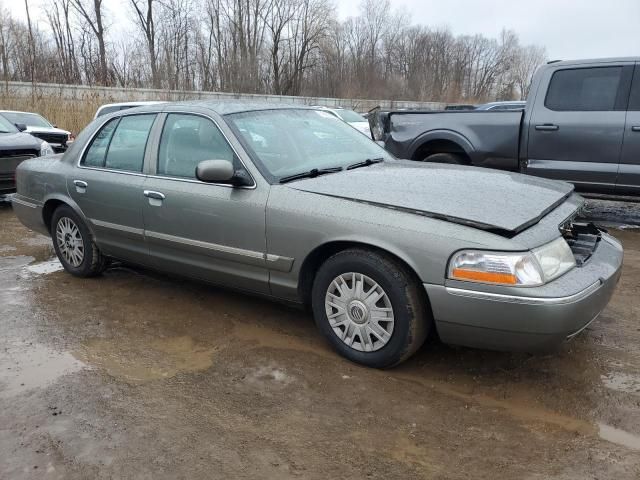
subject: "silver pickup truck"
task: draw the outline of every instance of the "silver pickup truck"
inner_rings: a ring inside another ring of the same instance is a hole
[[[369,116],[374,139],[384,142],[386,149],[398,157],[412,160],[473,165],[515,171],[572,182],[580,191],[624,195],[640,195],[640,57],[552,62],[541,67],[534,76],[528,101],[523,111],[376,111]]]

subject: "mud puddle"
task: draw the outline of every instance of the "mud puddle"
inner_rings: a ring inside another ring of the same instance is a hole
[[[191,337],[183,336],[170,338],[156,338],[146,341],[136,337],[104,339],[93,339],[83,345],[73,354],[87,364],[103,370],[109,375],[132,383],[136,383],[169,378],[173,377],[179,373],[201,371],[211,367],[216,348],[196,343]]]
[[[0,369],[0,398],[6,398],[21,394],[33,389],[45,388],[63,376],[86,368],[85,364],[74,357],[71,353],[55,351],[43,345],[31,343],[14,342],[6,346],[0,354],[0,362],[5,368]]]

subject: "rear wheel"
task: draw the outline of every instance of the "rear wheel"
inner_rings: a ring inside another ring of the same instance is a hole
[[[105,269],[106,260],[98,248],[91,233],[82,220],[73,209],[65,205],[57,208],[52,216],[51,231],[55,252],[64,268],[73,275],[81,277],[89,277],[98,275]]]
[[[335,254],[320,267],[314,282],[312,294],[312,306],[317,326],[337,351],[352,361],[376,368],[384,368],[396,365],[410,357],[424,342],[432,324],[430,312],[423,292],[414,276],[402,265],[385,255],[363,249],[352,249]]]
[[[449,153],[436,153],[427,156],[423,161],[428,162],[434,163],[453,164],[458,164],[462,165],[467,163],[464,158],[461,154]]]

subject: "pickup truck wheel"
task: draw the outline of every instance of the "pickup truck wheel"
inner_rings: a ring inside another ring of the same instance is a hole
[[[437,153],[429,155],[422,161],[434,163],[455,164],[464,164],[466,163],[461,155],[453,153]]]
[[[406,268],[387,256],[363,249],[350,249],[338,253],[328,259],[320,268],[315,278],[312,293],[312,303],[314,318],[319,329],[338,352],[350,360],[373,368],[385,368],[395,366],[408,358],[423,344],[432,325],[430,311],[419,283]]]
[[[60,206],[54,212],[51,224],[51,233],[55,251],[65,270],[78,277],[89,277],[98,275],[103,271],[106,265],[106,260],[98,248],[91,233],[82,220],[73,209],[67,206]]]

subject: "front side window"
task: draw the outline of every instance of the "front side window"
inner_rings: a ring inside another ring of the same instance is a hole
[[[127,116],[110,120],[100,131],[93,141],[84,157],[82,164],[87,166],[134,172],[142,172],[146,147],[149,134],[156,116],[155,114],[145,114]]]
[[[275,110],[254,111],[227,115],[226,119],[253,157],[265,177],[274,182],[284,177],[315,169],[338,167],[344,167],[370,159],[393,160],[392,156],[374,142],[349,125],[337,119],[330,112],[307,109],[278,109]]]
[[[174,177],[195,178],[196,165],[205,160],[227,160],[233,163],[236,169],[241,168],[239,162],[236,158],[234,152],[218,128],[210,119],[195,115],[169,113],[167,117],[163,129],[159,149],[157,169],[158,175]]]
[[[616,100],[623,67],[601,67],[559,70],[553,73],[545,101],[545,106],[551,110],[560,111],[612,111],[616,109]]]

